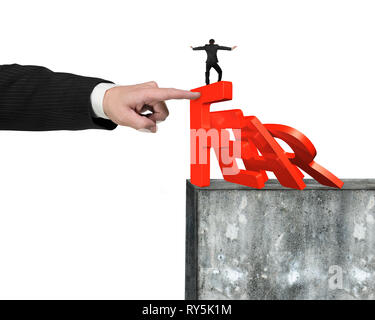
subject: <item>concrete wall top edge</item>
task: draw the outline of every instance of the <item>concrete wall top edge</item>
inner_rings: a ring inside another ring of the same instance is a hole
[[[206,187],[199,187],[191,184],[189,179],[187,179],[187,184],[191,187],[196,190],[205,190],[209,191],[214,190],[249,190],[247,191],[256,190],[296,190],[282,186],[277,179],[271,179],[267,181],[263,189],[257,189],[244,186],[228,182],[223,179],[210,179],[210,186]],[[322,185],[312,179],[303,179],[306,185],[305,189],[300,191],[309,190],[315,190],[319,189],[326,190],[334,190],[338,191],[343,190],[375,190],[375,179],[342,179],[344,185],[342,189],[338,189]]]

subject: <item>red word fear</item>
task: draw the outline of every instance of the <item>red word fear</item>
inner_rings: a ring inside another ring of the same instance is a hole
[[[214,148],[224,179],[230,182],[256,188],[263,188],[268,178],[266,171],[272,171],[283,186],[302,190],[306,187],[301,169],[320,183],[332,187],[339,188],[343,187],[343,182],[326,169],[314,161],[316,154],[316,149],[309,139],[299,131],[291,127],[278,124],[263,124],[254,116],[244,116],[241,110],[237,109],[214,112],[210,112],[210,104],[232,99],[232,82],[221,81],[212,84],[191,90],[192,91],[201,93],[200,99],[190,101],[191,154],[191,183],[200,187],[209,186],[210,182],[210,147]],[[274,138],[280,139],[287,143],[294,152],[290,153],[283,150],[283,149]],[[239,169],[235,159],[242,159],[246,170]],[[228,129],[232,129],[235,140],[230,140],[230,133]]]

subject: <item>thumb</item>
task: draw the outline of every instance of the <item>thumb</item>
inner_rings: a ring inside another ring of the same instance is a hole
[[[154,133],[157,131],[156,122],[155,122],[146,116],[141,115],[131,109],[126,116],[127,120],[127,125],[137,130],[146,130],[150,131]]]

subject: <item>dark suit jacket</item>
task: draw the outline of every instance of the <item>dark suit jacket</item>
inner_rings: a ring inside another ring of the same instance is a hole
[[[193,50],[205,50],[207,54],[207,58],[206,63],[211,64],[213,64],[218,63],[217,52],[219,50],[231,50],[231,48],[230,47],[220,46],[216,44],[207,44],[204,46],[198,47],[194,47]]]
[[[38,66],[23,66],[16,64],[10,65],[0,65],[0,130],[27,130],[32,131],[55,130],[107,129],[114,129],[117,125],[109,120],[95,117],[92,107],[90,99],[91,92],[97,84],[108,81],[97,78],[86,77],[65,73],[61,73],[53,72],[46,68]]]

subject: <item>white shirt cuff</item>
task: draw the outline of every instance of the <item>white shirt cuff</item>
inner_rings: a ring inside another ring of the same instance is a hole
[[[116,86],[118,86],[116,84],[108,83],[99,83],[93,90],[90,97],[91,102],[93,110],[96,116],[101,118],[108,119],[109,119],[104,112],[103,105],[103,101],[105,93],[107,90]]]

